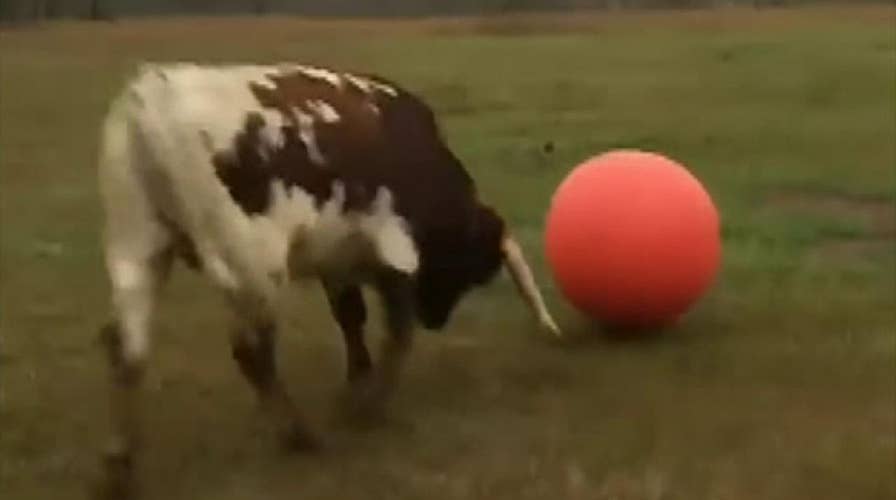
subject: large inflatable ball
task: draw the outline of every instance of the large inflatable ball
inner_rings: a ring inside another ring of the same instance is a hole
[[[624,329],[657,328],[673,323],[703,295],[714,281],[720,262],[721,249],[718,213],[711,198],[698,180],[682,165],[662,155],[648,152],[624,150],[609,152],[590,159],[577,166],[561,183],[554,194],[546,221],[545,244],[547,259],[554,278],[564,296],[579,310],[607,326]]]

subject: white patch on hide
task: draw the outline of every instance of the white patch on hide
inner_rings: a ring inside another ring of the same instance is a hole
[[[394,211],[392,196],[391,192],[386,188],[381,186],[378,190],[375,198],[371,205],[369,215],[365,215],[360,222],[361,230],[374,245],[379,260],[390,267],[409,274],[415,272],[419,266],[419,255],[409,233],[405,220]]]
[[[266,75],[266,78],[251,81],[253,84],[271,91],[276,91],[277,87],[275,83],[273,82],[272,78],[278,75],[275,73],[270,73]]]
[[[350,84],[367,94],[372,94],[376,90],[377,90],[392,96],[397,96],[398,92],[393,87],[365,78],[349,74],[345,74],[344,77]]]
[[[334,181],[330,198],[317,209],[312,195],[297,186],[285,188],[279,180],[272,185],[271,207],[264,217],[279,233],[288,235],[288,248],[284,248],[290,272],[293,276],[311,276],[322,274],[333,276],[351,274],[375,263],[407,273],[414,273],[419,265],[419,257],[404,220],[394,212],[391,194],[386,188],[380,187],[371,206],[365,212],[345,212],[346,197],[344,184]]]
[[[285,145],[286,139],[280,126],[275,126],[266,122],[264,126],[259,130],[260,142],[258,145],[258,152],[264,161],[266,165],[270,159],[270,152],[282,149]]]
[[[203,255],[203,264],[205,272],[209,275],[210,279],[218,286],[229,291],[234,291],[239,289],[240,283],[236,276],[223,260],[219,256]]]
[[[293,108],[292,110],[298,126],[298,132],[300,140],[304,143],[311,162],[317,165],[324,165],[326,162],[325,158],[319,148],[316,139],[313,116],[304,112],[297,108]]]
[[[319,68],[308,66],[297,66],[296,69],[308,77],[324,81],[337,88],[341,88],[343,84],[342,78],[336,73],[326,69]]]
[[[129,260],[121,259],[111,259],[108,266],[111,281],[114,289],[127,290],[132,290],[137,289],[146,285],[145,272],[138,266]]]
[[[306,101],[306,104],[311,111],[321,118],[324,123],[335,123],[340,121],[341,117],[335,109],[328,103],[322,100],[316,99]]]

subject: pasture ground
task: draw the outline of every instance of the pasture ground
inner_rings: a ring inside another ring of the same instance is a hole
[[[94,337],[107,312],[107,285],[101,269],[94,159],[98,124],[109,99],[139,60],[256,61],[298,60],[380,72],[425,95],[437,110],[453,147],[476,177],[486,197],[507,214],[528,250],[560,321],[578,340],[561,346],[539,337],[506,276],[465,301],[446,333],[421,333],[389,423],[369,431],[346,429],[331,416],[344,374],[341,339],[316,285],[299,288],[285,317],[280,352],[286,379],[330,445],[322,456],[282,456],[255,411],[251,394],[230,360],[224,307],[202,280],[178,271],[161,306],[145,405],[149,443],[142,470],[148,498],[225,500],[358,498],[373,499],[892,499],[896,493],[896,275],[894,246],[896,10],[889,8],[817,9],[492,18],[419,22],[309,21],[290,19],[144,20],[103,24],[61,23],[0,33],[0,231],[0,499],[21,500],[81,498],[107,428],[105,371]],[[724,266],[718,284],[680,326],[652,340],[611,342],[561,302],[544,267],[540,241],[543,216],[553,187],[575,163],[593,154],[619,146],[659,150],[688,164],[712,192],[723,216]]]

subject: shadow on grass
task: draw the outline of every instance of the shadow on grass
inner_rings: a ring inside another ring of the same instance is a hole
[[[667,345],[671,343],[679,343],[685,338],[690,336],[690,330],[680,323],[673,323],[665,326],[643,327],[628,327],[608,324],[591,318],[579,317],[566,326],[564,339],[550,339],[550,344],[560,349],[603,348],[625,348],[632,347],[643,348],[649,346]]]

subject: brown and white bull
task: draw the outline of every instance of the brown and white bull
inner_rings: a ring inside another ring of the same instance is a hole
[[[542,328],[559,335],[519,248],[501,217],[479,199],[472,179],[444,142],[432,111],[416,96],[381,78],[298,65],[209,67],[189,64],[145,65],[112,104],[104,126],[100,155],[99,177],[105,214],[104,247],[114,306],[114,318],[103,330],[112,376],[113,443],[106,456],[105,496],[126,497],[134,453],[139,441],[138,391],[146,361],[154,302],[175,258],[202,272],[228,299],[240,323],[231,338],[233,357],[292,446],[312,446],[315,440],[287,395],[275,367],[275,311],[280,293],[291,280],[320,279],[347,346],[348,379],[370,393],[385,394],[393,384],[409,349],[415,322],[433,330],[444,326],[459,299],[472,288],[489,282],[504,264]],[[366,309],[359,286],[372,285],[382,298],[388,334],[378,369],[374,371],[363,337]]]

